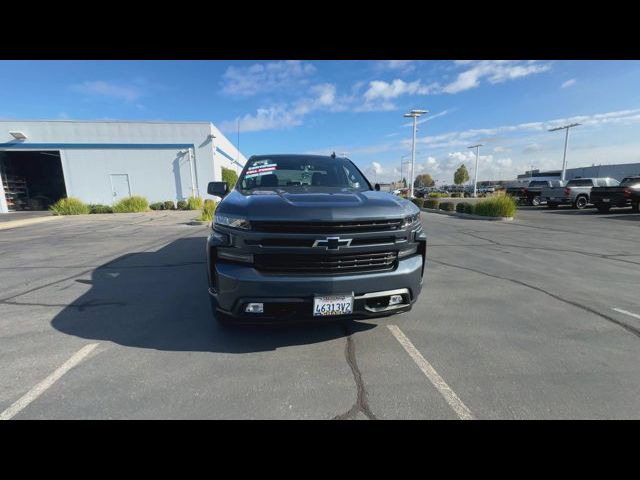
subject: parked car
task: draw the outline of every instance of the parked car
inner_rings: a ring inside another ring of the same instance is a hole
[[[537,206],[543,203],[547,203],[541,197],[541,193],[544,188],[564,187],[564,182],[557,180],[532,180],[528,185],[523,191],[523,195],[526,199],[526,203],[532,206]]]
[[[602,186],[618,186],[619,182],[615,179],[607,177],[608,178],[575,178],[567,182],[566,186],[548,187],[542,189],[541,198],[547,202],[547,207],[551,209],[556,208],[560,205],[570,205],[574,208],[578,209],[582,209],[591,204],[590,195],[593,187]]]
[[[608,213],[611,207],[626,207],[631,206],[634,212],[640,212],[640,175],[636,176],[630,176],[623,179],[618,186],[602,186],[594,187],[591,191],[591,201],[601,213]]]
[[[417,299],[422,287],[426,252],[426,237],[420,219],[420,209],[408,200],[377,190],[348,158],[309,155],[262,155],[249,158],[234,188],[229,192],[227,182],[210,182],[207,190],[210,195],[223,197],[216,210],[213,225],[207,240],[208,291],[215,319],[223,324],[243,321],[255,323],[376,317],[409,311]]]

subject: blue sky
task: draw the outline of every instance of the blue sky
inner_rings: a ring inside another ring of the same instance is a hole
[[[400,158],[410,152],[411,130],[402,114],[413,107],[430,111],[418,129],[417,173],[430,173],[443,183],[451,183],[453,171],[463,162],[472,171],[474,154],[465,147],[482,142],[478,179],[511,178],[529,168],[556,169],[562,165],[563,132],[548,133],[547,129],[571,120],[584,124],[572,130],[569,141],[568,166],[640,162],[640,61],[265,61],[0,61],[0,118],[9,119],[210,120],[235,143],[238,119],[240,123],[240,148],[245,155],[284,152],[313,153],[346,152],[373,180],[384,181],[399,178]]]

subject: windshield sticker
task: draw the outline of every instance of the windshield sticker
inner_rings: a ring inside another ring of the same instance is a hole
[[[253,177],[258,176],[269,174],[277,169],[277,164],[267,164],[259,167],[253,166],[245,172],[245,178]]]

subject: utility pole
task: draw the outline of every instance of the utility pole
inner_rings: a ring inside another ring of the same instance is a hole
[[[475,148],[476,150],[476,155],[475,168],[474,175],[473,194],[474,199],[477,195],[477,188],[478,170],[479,148],[479,147],[484,146],[481,144],[477,144],[475,145],[467,147],[470,148]]]
[[[417,123],[417,118],[424,114],[429,112],[425,110],[414,109],[409,112],[404,114],[404,117],[413,118],[412,146],[412,156],[410,177],[409,194],[412,199],[414,195],[414,184],[415,150],[416,139]]]
[[[552,132],[560,130],[565,129],[565,140],[563,158],[563,163],[561,177],[561,181],[565,181],[566,171],[566,155],[567,151],[568,139],[569,129],[580,125],[582,125],[577,123],[570,124],[547,130],[550,132]]]

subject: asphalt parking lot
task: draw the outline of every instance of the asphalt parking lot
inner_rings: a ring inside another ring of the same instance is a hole
[[[225,329],[216,326],[208,304],[204,243],[208,227],[188,225],[191,212],[80,216],[0,231],[0,418],[31,419],[95,418],[330,419],[475,419],[640,418],[640,301],[638,295],[640,255],[640,215],[617,210],[602,216],[589,209],[583,211],[522,208],[515,222],[489,222],[428,213],[421,214],[428,236],[427,280],[418,304],[407,314],[359,322]]]

